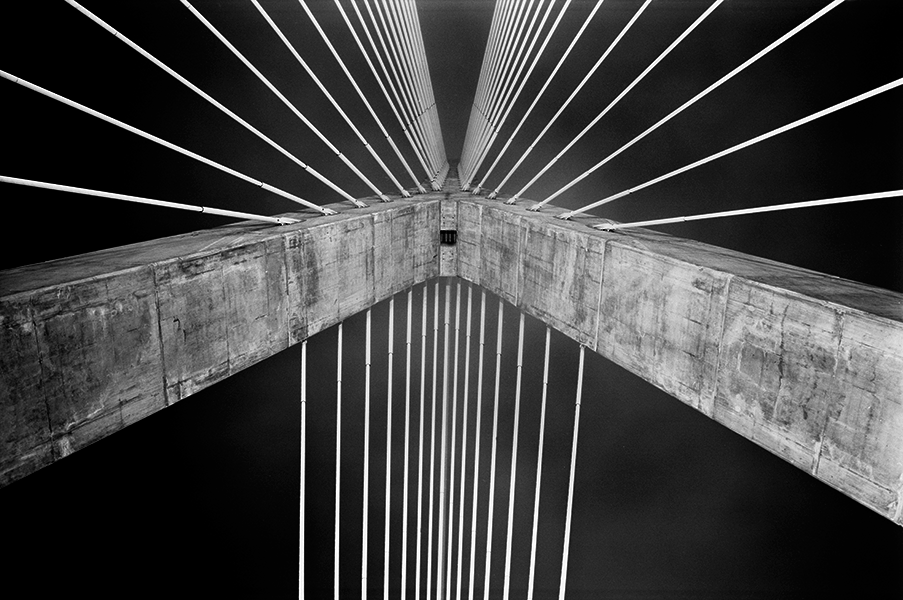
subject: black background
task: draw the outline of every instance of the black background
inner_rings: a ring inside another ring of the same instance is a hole
[[[155,593],[287,597],[296,590],[299,348],[294,347],[1,491],[6,577],[42,591],[86,590],[104,596]],[[897,526],[595,355],[587,363],[569,584],[569,597],[807,597],[839,589],[899,596],[903,538]],[[900,77],[898,3],[860,0],[844,4],[555,202],[576,208]],[[0,68],[315,202],[336,202],[337,196],[63,2],[4,6]],[[629,220],[896,189],[902,181],[899,89],[604,207],[603,216]],[[3,174],[157,198],[269,214],[294,210],[292,204],[3,80]],[[724,4],[526,195],[540,200],[821,7],[823,2],[736,1]],[[662,228],[669,232],[897,291],[903,290],[900,201],[893,200]],[[358,197],[370,194],[179,2],[84,2],[88,8]],[[3,268],[219,225],[224,219],[4,185],[0,192],[5,212]],[[421,20],[448,155],[459,155],[492,14],[491,2],[421,2]],[[705,2],[654,2],[503,193],[515,192],[709,5]],[[382,187],[391,188],[249,2],[213,1],[194,4]],[[319,384],[311,389],[309,588],[316,598],[331,593],[332,571],[335,327],[310,342],[311,368]],[[577,345],[555,333],[537,586],[552,593],[557,588],[576,366]],[[363,317],[346,323],[343,495],[342,579],[348,595],[359,593]],[[533,476],[531,452],[535,454],[543,326],[528,318],[512,582],[518,595],[525,586]],[[607,0],[519,141],[522,150],[639,6],[636,0]],[[350,110],[387,162],[390,155],[296,2],[263,3]],[[500,587],[513,404],[516,315],[507,310],[492,586]],[[385,396],[374,391],[370,568],[373,592],[381,590]],[[330,2],[311,3],[402,148],[402,136]],[[576,1],[518,106],[526,106],[593,4]],[[375,348],[384,348],[386,303],[374,308]],[[385,389],[385,356],[376,354],[373,390]],[[487,433],[493,368],[488,367],[482,430]],[[495,299],[489,299],[487,351],[494,346]],[[393,420],[397,439],[403,413],[397,403]],[[396,346],[396,374],[401,375],[403,344]],[[402,321],[404,296],[399,296],[396,328]],[[392,556],[397,570],[400,541],[396,536]],[[419,319],[420,288],[415,293],[415,322]]]

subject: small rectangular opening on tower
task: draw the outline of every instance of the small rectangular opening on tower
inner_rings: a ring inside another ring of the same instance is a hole
[[[456,240],[457,234],[456,230],[440,230],[440,243],[443,245],[456,245]]]

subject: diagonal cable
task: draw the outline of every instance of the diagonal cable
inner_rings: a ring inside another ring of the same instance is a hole
[[[70,5],[140,54],[203,98],[264,141],[329,187],[359,207],[365,206],[364,204],[299,159],[216,100],[163,63],[74,0],[64,0]]]

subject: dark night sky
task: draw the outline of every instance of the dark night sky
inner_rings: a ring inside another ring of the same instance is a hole
[[[902,593],[903,533],[890,522],[597,356],[588,356],[568,597],[817,597],[838,589],[891,598]],[[1,491],[8,580],[37,568],[36,590],[84,590],[111,596],[138,588],[170,595],[291,596],[296,586],[299,350],[296,346]],[[571,208],[608,195],[902,76],[898,1],[850,0],[555,202]],[[61,1],[4,6],[0,68],[316,202],[336,202],[337,196]],[[896,90],[605,207],[604,217],[629,220],[896,189],[903,183],[902,91]],[[2,174],[271,215],[292,210],[295,205],[2,80],[4,115]],[[526,196],[540,200],[827,3],[823,1],[734,0],[726,2],[570,153],[565,164],[540,180]],[[895,200],[667,227],[665,231],[897,291],[903,290],[903,203]],[[85,6],[359,197],[370,194],[178,1],[85,2]],[[8,186],[0,189],[8,232],[21,229],[26,237],[4,236],[3,268],[220,225],[225,219]],[[491,1],[421,1],[421,19],[448,156],[459,156],[492,13]],[[709,2],[660,0],[652,5],[503,193],[513,193],[708,6]],[[199,1],[194,4],[382,186],[389,185],[248,1]],[[311,393],[310,590],[331,591],[335,327],[310,341],[311,370],[319,375]],[[553,337],[553,391],[549,406],[538,585],[556,590],[578,346],[557,333]],[[343,523],[343,576],[350,596],[359,592],[361,389],[363,317],[346,324],[345,476],[348,520]],[[514,563],[515,592],[524,589],[535,450],[543,326],[528,318]],[[607,0],[540,108],[535,133],[639,6],[639,0]],[[263,4],[356,115],[362,110],[296,1],[264,0]],[[496,533],[503,536],[513,397],[516,314],[506,311]],[[379,96],[329,0],[311,3],[373,100]],[[525,93],[524,108],[594,3],[577,0]],[[372,489],[382,490],[385,397],[374,395]],[[376,493],[371,506],[371,582],[381,590],[382,498]],[[385,303],[375,307],[375,373],[385,373]],[[487,366],[483,429],[488,434],[493,367]],[[487,354],[494,345],[495,298],[488,301]],[[370,141],[388,158],[374,125],[361,121]],[[493,585],[501,585],[501,561],[493,561]],[[396,347],[396,374],[401,377],[403,344]],[[399,296],[397,327],[403,322],[403,296]],[[378,106],[395,133],[389,109]],[[414,292],[417,322],[422,291]],[[384,390],[384,374],[373,385]]]

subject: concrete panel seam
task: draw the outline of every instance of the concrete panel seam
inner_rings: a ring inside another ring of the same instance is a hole
[[[161,374],[164,405],[166,407],[170,406],[166,376],[164,346],[160,307],[159,288],[157,280],[157,275],[156,264],[151,264],[150,267],[153,284],[154,304],[156,315],[156,323],[158,334],[158,341],[160,356]]]
[[[605,280],[605,275],[606,257],[609,250],[609,239],[602,239],[602,251],[601,256],[602,263],[600,268],[598,294],[596,308],[596,322],[593,351],[599,353],[599,332],[601,325],[601,312],[603,293],[603,287]]]
[[[55,462],[59,457],[54,438],[53,424],[52,420],[50,402],[44,386],[42,384],[42,395],[46,413],[47,425],[47,439],[50,446],[51,462]],[[32,332],[34,337],[42,383],[46,381],[46,375],[43,354],[40,342],[38,338],[38,326],[33,309],[30,305],[27,309],[30,314],[32,325]]]
[[[728,273],[725,287],[724,298],[720,323],[720,328],[718,336],[718,347],[716,353],[716,363],[714,373],[714,384],[712,388],[712,392],[711,405],[706,407],[710,410],[706,410],[701,411],[709,417],[714,419],[716,398],[718,397],[718,389],[719,379],[718,375],[723,367],[723,349],[729,298],[730,298],[735,275]],[[700,398],[701,403],[703,398]]]
[[[830,403],[826,408],[826,416],[822,426],[817,444],[815,460],[813,462],[812,474],[817,477],[819,467],[821,461],[825,438],[831,419],[831,407]],[[835,313],[836,317],[839,321],[839,333],[834,355],[834,363],[832,367],[832,377],[836,380],[838,365],[840,361],[840,355],[843,344],[843,339],[845,327],[844,311],[835,309]]]
[[[514,294],[515,305],[519,307],[522,303],[523,293],[522,289],[523,281],[524,260],[519,260],[518,267],[516,273],[516,278]],[[523,258],[526,246],[527,227],[521,218],[520,233],[518,237],[518,246],[516,256]]]
[[[220,280],[220,289],[222,297],[223,306],[228,307],[229,300],[226,288],[226,275],[223,262],[220,262],[219,274]],[[224,339],[225,337],[225,347],[226,370],[227,376],[232,374],[231,365],[230,335],[228,323],[225,328]]]

